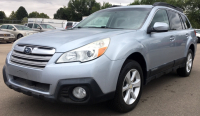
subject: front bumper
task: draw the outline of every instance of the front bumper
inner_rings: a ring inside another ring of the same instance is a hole
[[[15,39],[15,37],[0,37],[0,42],[13,42]]]
[[[45,100],[52,102],[70,103],[75,104],[85,104],[96,103],[106,101],[113,98],[114,96],[114,92],[113,92],[106,94],[103,93],[97,83],[91,78],[72,79],[60,80],[57,85],[54,95],[46,95],[38,93],[28,90],[22,88],[14,85],[9,82],[7,76],[6,72],[6,68],[4,65],[3,72],[3,78],[5,83],[9,88],[14,90],[18,92],[20,92],[29,96],[32,96],[40,99]],[[76,86],[80,86],[86,89],[87,95],[87,97],[86,98],[81,100],[74,97],[73,98],[72,92],[73,88],[78,87]],[[63,92],[65,92],[65,95],[63,95]],[[66,94],[66,89],[68,90]]]
[[[104,55],[95,60],[83,63],[77,62],[71,63],[55,64],[55,62],[63,53],[55,53],[51,59],[48,63],[45,68],[41,69],[37,69],[16,64],[10,61],[11,51],[7,57],[5,66],[4,71],[4,78],[6,85],[15,90],[20,91],[28,95],[31,95],[40,98],[49,99],[52,101],[60,101],[66,103],[89,103],[94,101],[98,102],[110,99],[114,96],[114,92],[116,88],[119,73],[123,64],[124,60],[111,61],[108,57]],[[70,88],[80,85],[88,88],[89,94],[90,95],[87,100],[83,101],[78,101],[71,99],[64,99],[60,97],[60,92],[65,85]],[[31,88],[26,85],[14,83],[13,80],[17,77],[28,81],[32,81],[27,83],[40,83],[49,85],[49,91],[44,91],[36,90],[35,88]]]

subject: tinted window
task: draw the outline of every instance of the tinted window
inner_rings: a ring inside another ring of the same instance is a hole
[[[30,28],[23,25],[15,25],[15,27],[19,30],[33,30],[31,29]]]
[[[14,28],[13,26],[9,25],[8,28],[9,30],[13,30],[11,29]]]
[[[41,28],[40,27],[38,24],[34,24],[34,27],[32,28],[39,28],[37,27]]]
[[[181,16],[183,20],[184,26],[185,24],[186,29],[190,28],[190,24],[188,20],[187,20],[185,16],[181,15]]]
[[[169,22],[166,10],[160,10],[158,11],[157,11],[150,25],[151,29],[153,27],[156,22],[160,22],[167,23],[169,26]]]
[[[67,26],[72,26],[72,23],[67,23]]]
[[[27,27],[32,28],[33,26],[33,24],[31,23],[27,25],[29,26]]]
[[[171,30],[182,30],[182,26],[180,18],[178,13],[176,13],[172,11],[168,11],[169,15],[170,22]]]
[[[7,29],[7,26],[9,25],[3,25],[2,24],[1,29]]]

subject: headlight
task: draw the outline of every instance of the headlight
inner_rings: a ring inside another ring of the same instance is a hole
[[[25,33],[25,36],[31,35],[33,33]]]
[[[110,42],[110,39],[109,38],[105,38],[107,39],[100,40],[89,44],[74,50],[64,53],[57,61],[57,63],[61,63],[74,62],[78,61],[81,62],[85,62],[91,60],[92,60],[99,57],[104,54],[108,47]]]
[[[11,34],[11,37],[15,37],[14,34]]]

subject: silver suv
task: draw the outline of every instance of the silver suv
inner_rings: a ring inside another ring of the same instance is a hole
[[[152,80],[172,71],[176,70],[179,75],[185,77],[189,76],[191,72],[197,45],[197,38],[187,18],[180,9],[165,3],[156,3],[152,5],[129,6],[108,8],[94,13],[78,24],[75,28],[68,30],[60,30],[30,35],[21,39],[14,43],[12,50],[7,57],[5,66],[3,69],[3,74],[4,80],[7,86],[19,92],[39,98],[58,102],[78,104],[84,104],[101,102],[106,101],[119,112],[127,112],[133,109],[137,104],[141,96],[143,86]]]

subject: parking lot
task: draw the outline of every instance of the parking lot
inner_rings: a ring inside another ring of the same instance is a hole
[[[194,62],[193,69],[190,77],[183,78],[178,76],[175,72],[169,74],[158,79],[154,80],[144,87],[143,93],[140,101],[136,108],[132,111],[125,114],[121,114],[111,110],[106,106],[106,103],[97,104],[93,105],[78,105],[80,106],[65,104],[59,104],[51,103],[27,96],[21,93],[16,92],[10,89],[4,84],[2,74],[1,72],[0,77],[0,116],[60,116],[71,116],[69,115],[78,116],[78,115],[85,116],[101,116],[120,115],[135,116],[133,115],[146,116],[169,116],[167,115],[174,116],[199,116],[200,114],[199,105],[200,107],[200,79],[199,75],[200,67],[200,45],[198,45],[198,48]],[[0,44],[0,70],[2,70],[6,57],[7,53],[11,50],[12,44]]]

